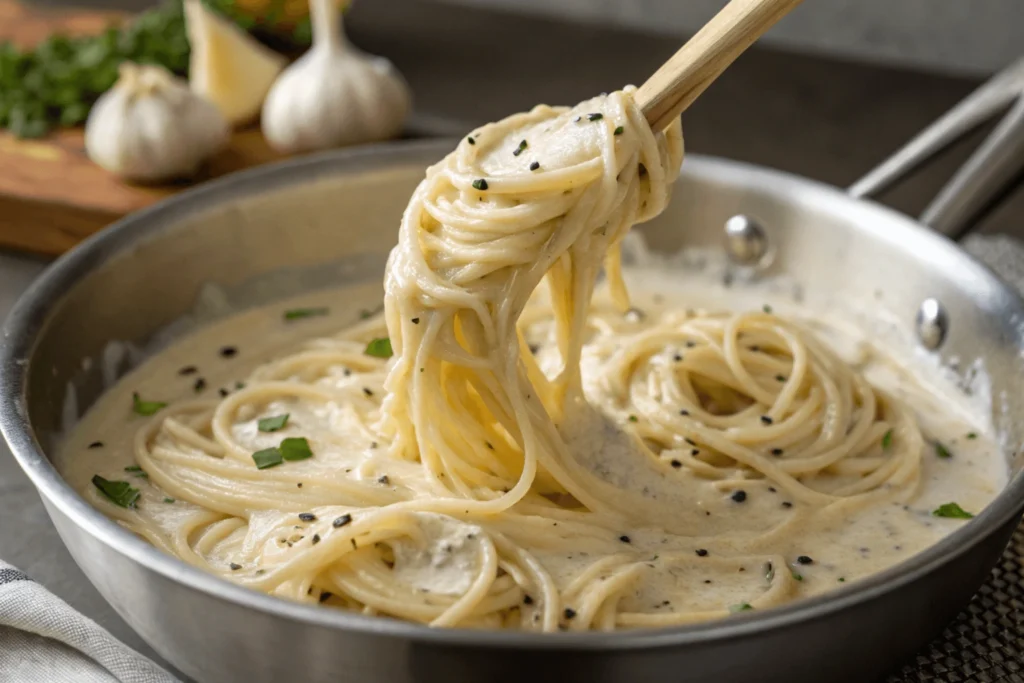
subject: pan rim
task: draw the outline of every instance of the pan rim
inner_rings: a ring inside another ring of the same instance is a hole
[[[473,648],[603,652],[689,646],[740,639],[813,621],[890,594],[968,553],[1016,517],[1024,506],[1024,471],[1018,473],[980,514],[934,545],[889,569],[820,595],[769,610],[680,627],[629,631],[545,634],[459,629],[434,629],[417,624],[300,604],[247,589],[165,554],[104,516],[65,482],[43,450],[28,419],[26,384],[31,356],[50,309],[82,278],[112,257],[174,225],[179,217],[271,186],[279,189],[320,177],[367,173],[405,163],[433,163],[453,147],[452,140],[392,143],[317,154],[241,172],[194,188],[114,223],[55,261],[21,296],[2,327],[4,338],[0,353],[0,432],[44,501],[106,547],[166,579],[215,599],[306,625],[424,643]],[[899,232],[921,241],[938,256],[971,266],[956,275],[986,287],[1024,318],[1024,301],[1018,293],[950,241],[898,212],[871,201],[851,198],[838,188],[801,177],[747,163],[688,154],[683,175],[696,170],[704,176],[726,175],[743,178],[752,186],[783,188],[801,200],[819,199],[824,195],[847,202],[854,220],[876,216],[901,223]],[[877,235],[892,241],[892,230]],[[865,221],[865,229],[870,230],[874,221]]]

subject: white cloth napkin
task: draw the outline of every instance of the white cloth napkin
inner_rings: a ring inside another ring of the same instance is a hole
[[[0,560],[0,680],[4,683],[179,683],[177,679],[150,660],[126,646],[93,621],[79,613],[19,570]]]
[[[126,646],[93,621],[82,615],[17,569],[0,560],[0,682],[5,683],[180,683],[177,679],[150,660]],[[1010,284],[1024,289],[1024,248],[1018,240],[1003,235],[989,236],[971,235],[964,243],[965,250],[986,263]]]

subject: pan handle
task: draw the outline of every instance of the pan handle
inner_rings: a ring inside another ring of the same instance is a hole
[[[852,185],[847,191],[854,197],[865,198],[886,189],[950,144],[1009,106],[1009,111],[989,136],[942,189],[920,216],[921,222],[954,239],[959,239],[968,231],[972,223],[1003,197],[1019,178],[1024,166],[1024,57],[984,84],[877,167]]]

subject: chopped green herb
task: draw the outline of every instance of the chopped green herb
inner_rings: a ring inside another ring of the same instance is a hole
[[[141,467],[137,465],[131,465],[133,466],[128,466],[123,469],[127,472],[141,472],[143,471]]]
[[[368,344],[364,352],[367,355],[380,358],[389,358],[393,356],[393,350],[389,337],[372,339]]]
[[[624,132],[624,127],[622,126],[618,126],[614,131],[614,135],[619,136],[617,135],[622,135]]]
[[[935,452],[937,457],[944,459],[948,459],[952,457],[952,453],[940,442],[935,442]]]
[[[753,610],[753,607],[748,603],[740,603],[729,606],[729,611],[732,613],[736,613],[746,611]]]
[[[472,186],[473,188],[478,190],[483,191],[488,189],[488,182],[484,179],[478,179],[473,181]]]
[[[603,119],[603,114],[599,113],[592,113],[587,115],[587,119],[590,121],[597,121]]]
[[[520,141],[520,142],[516,149],[512,152],[514,156],[519,156],[522,152],[526,150],[528,146],[528,141],[524,139]]]
[[[839,577],[836,582],[843,583],[846,581],[845,577]]]
[[[97,489],[107,498],[116,505],[126,508],[135,508],[137,500],[140,496],[140,491],[124,481],[114,481],[108,480],[98,475],[94,475],[92,482]]]
[[[967,439],[972,440],[977,439],[977,434],[974,432],[968,432],[966,436]]]
[[[133,409],[136,414],[143,416],[150,416],[167,406],[167,403],[154,401],[143,401],[138,393],[134,391],[133,396]]]
[[[470,136],[468,137],[467,138],[467,142],[471,145],[475,145],[476,143],[474,137]]]
[[[883,436],[881,443],[883,450],[888,450],[892,444],[893,434],[894,429],[889,429]]]
[[[176,499],[175,499],[171,497],[164,497],[163,502],[168,504],[172,504],[176,502]]]
[[[326,307],[319,307],[315,308],[305,308],[293,309],[285,311],[283,315],[285,320],[294,320],[327,315],[330,310]]]
[[[771,314],[773,312],[773,308],[769,305],[768,304],[764,304],[762,308],[763,312],[767,314]]]
[[[635,415],[629,415],[628,418],[629,421],[634,423],[638,422],[638,417]]]
[[[282,452],[277,448],[267,448],[253,453],[252,457],[258,469],[262,470],[282,464],[283,460]]]
[[[303,460],[312,457],[313,454],[309,446],[307,439],[303,437],[284,438],[279,447],[280,452],[284,460],[293,461]]]
[[[955,502],[951,502],[940,505],[932,514],[937,517],[964,519],[974,518],[973,514],[964,510]]]
[[[272,432],[280,430],[287,424],[290,414],[286,413],[281,415],[264,418],[258,420],[258,430],[261,432]]]
[[[791,574],[793,579],[797,581],[803,581],[803,576],[795,571],[791,570]]]

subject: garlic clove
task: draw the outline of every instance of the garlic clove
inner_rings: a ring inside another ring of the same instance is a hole
[[[400,133],[411,106],[410,90],[401,75],[388,60],[363,53],[349,44],[344,34],[340,14],[334,0],[311,0],[315,44],[306,54],[283,72],[274,84],[264,103],[261,123],[265,138],[274,149],[283,153],[295,153],[389,139]]]
[[[233,126],[251,123],[259,113],[267,92],[286,64],[285,58],[262,45],[233,23],[204,6],[200,0],[184,0],[187,36],[191,47],[190,66],[190,84],[193,91],[214,103]]]
[[[226,145],[230,136],[229,125],[215,106],[192,92],[184,81],[175,77],[163,67],[150,65],[140,66],[126,62],[121,65],[119,81],[95,103],[86,122],[85,145],[87,154],[94,163],[123,178],[137,182],[155,182],[193,176],[202,164]]]

